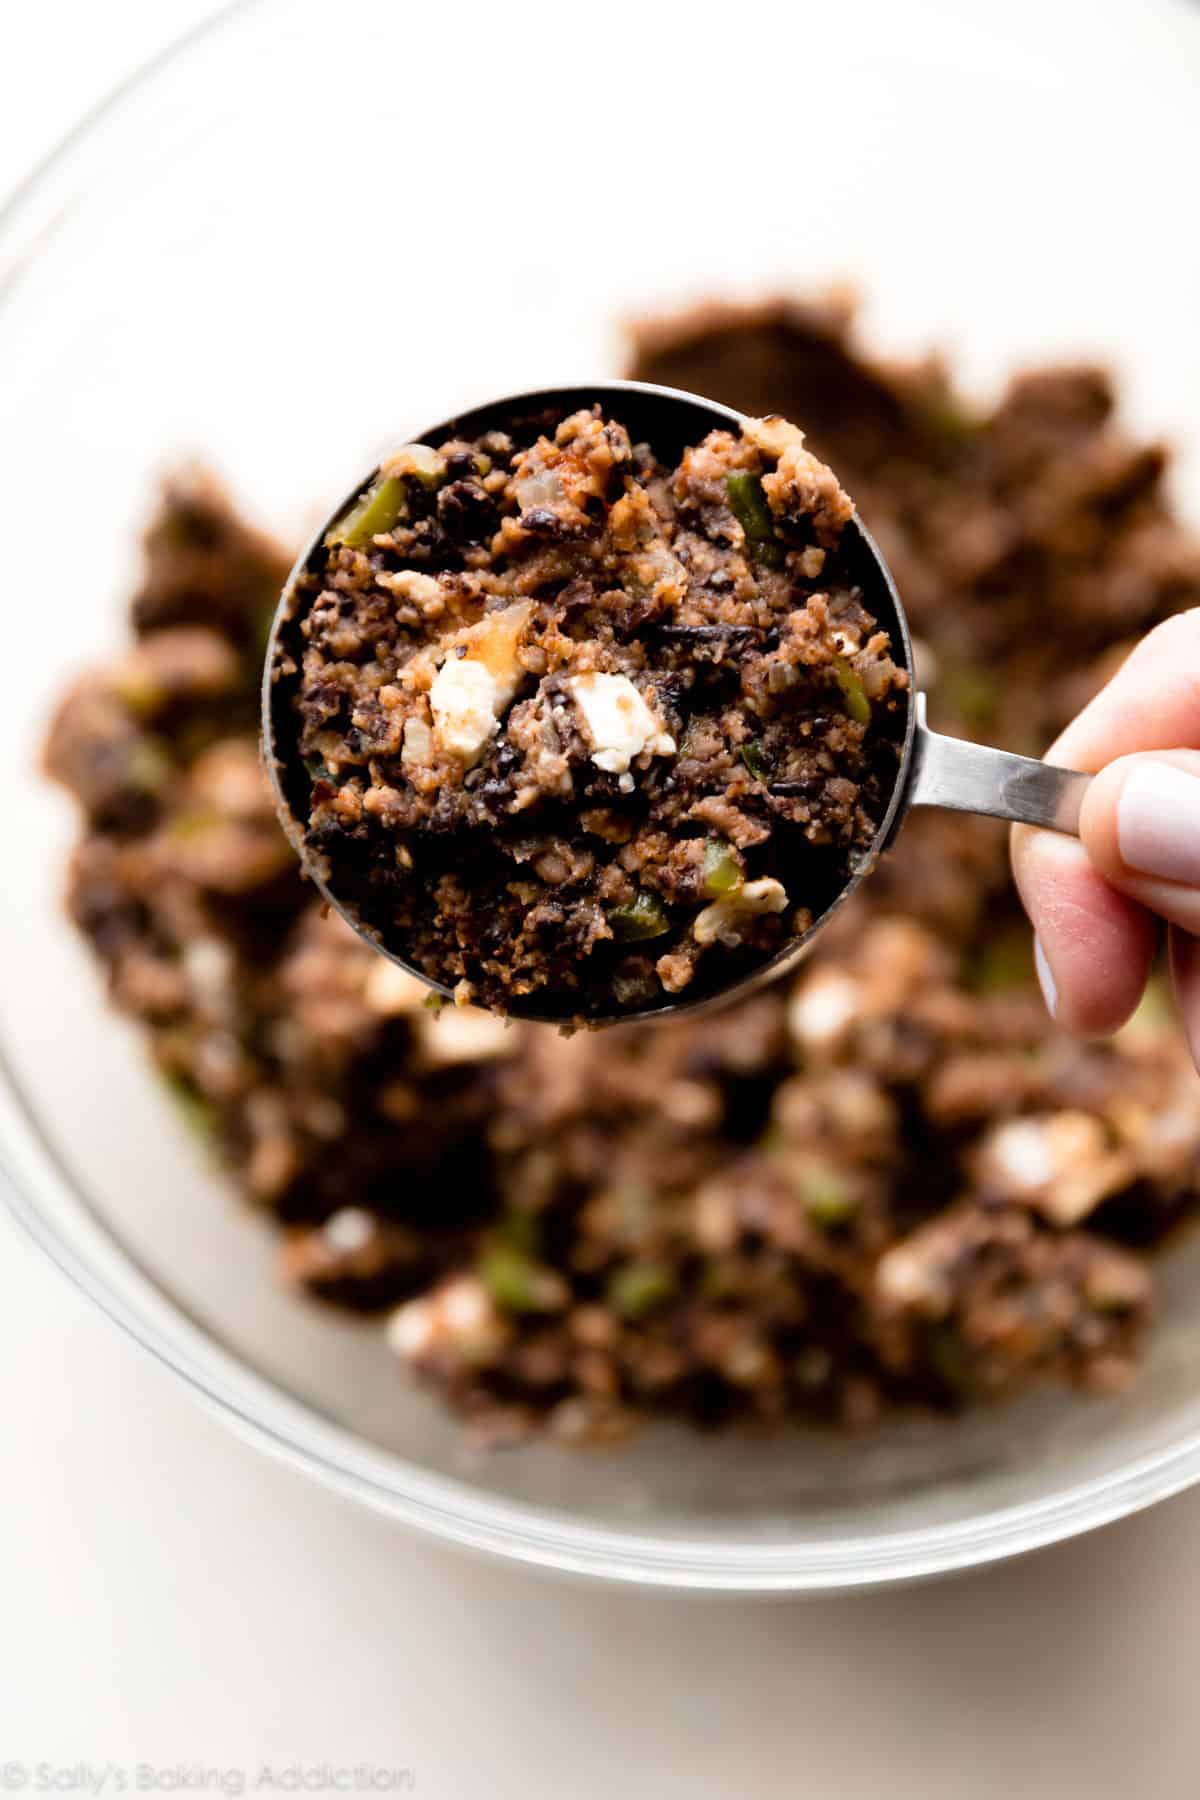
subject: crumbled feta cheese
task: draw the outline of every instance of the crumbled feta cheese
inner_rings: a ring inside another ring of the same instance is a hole
[[[803,446],[805,434],[800,428],[778,415],[769,415],[762,418],[748,418],[743,423],[743,436],[770,457],[780,458],[790,446]]]
[[[401,754],[402,765],[412,767],[430,767],[433,759],[433,735],[427,720],[414,714],[405,724]]]
[[[1066,1229],[1079,1224],[1103,1201],[1133,1181],[1138,1172],[1134,1159],[1124,1152],[1108,1152],[1094,1162],[1075,1169],[1064,1170],[1039,1197],[1036,1203],[1043,1215],[1059,1228]]]
[[[880,1298],[896,1306],[905,1308],[922,1307],[937,1309],[944,1296],[944,1282],[932,1258],[920,1254],[910,1246],[902,1243],[891,1248],[880,1258],[875,1270],[875,1285]]]
[[[395,595],[410,600],[424,610],[432,603],[441,602],[442,590],[436,578],[421,572],[412,570],[402,570],[392,573],[382,572],[377,579]]]
[[[375,1223],[371,1215],[361,1208],[345,1207],[334,1213],[325,1223],[322,1229],[322,1235],[330,1248],[339,1252],[351,1254],[365,1248],[374,1234]]]
[[[1194,1090],[1188,1086],[1165,1098],[1141,1121],[1141,1129],[1135,1133],[1135,1147],[1143,1167],[1158,1175],[1181,1173],[1195,1156],[1200,1145],[1200,1110]]]
[[[518,658],[520,639],[531,613],[530,602],[520,602],[488,615],[459,634],[431,684],[430,697],[437,747],[472,764],[498,729],[502,713],[515,696],[525,675]]]
[[[216,1002],[224,995],[231,981],[234,968],[233,951],[217,938],[197,938],[186,944],[181,952],[185,975],[192,990],[200,1001]]]
[[[433,1346],[438,1331],[434,1305],[431,1299],[417,1299],[398,1307],[390,1316],[386,1330],[387,1343],[396,1354],[407,1360],[419,1358]]]
[[[788,1005],[788,1027],[794,1039],[807,1048],[822,1049],[832,1047],[854,1021],[860,1009],[861,997],[858,984],[849,974],[833,969],[813,973],[793,994]]]
[[[1111,1148],[1104,1124],[1094,1116],[1077,1111],[1065,1111],[1046,1117],[1011,1120],[992,1129],[982,1144],[979,1161],[982,1178],[1008,1197],[1029,1203],[1061,1229],[1076,1225],[1105,1198],[1132,1180],[1136,1171],[1134,1160],[1126,1151]]]
[[[498,728],[501,702],[497,682],[481,661],[451,655],[438,672],[431,689],[430,699],[434,720],[434,731],[440,748],[467,761],[475,761]]]
[[[702,1248],[714,1254],[724,1254],[732,1250],[737,1242],[739,1225],[736,1193],[727,1179],[716,1178],[701,1186],[692,1200],[692,1229],[696,1239]]]
[[[769,1380],[778,1365],[770,1349],[754,1336],[748,1336],[728,1346],[720,1360],[720,1370],[727,1380],[738,1386],[753,1388]]]
[[[676,1124],[694,1128],[711,1127],[722,1115],[722,1104],[716,1085],[709,1082],[680,1079],[668,1083],[662,1092],[659,1103],[662,1114]]]
[[[744,884],[729,894],[713,902],[698,914],[693,924],[693,933],[698,944],[707,945],[719,940],[729,947],[740,943],[742,927],[747,917],[781,912],[787,907],[787,894],[781,883],[773,878],[765,877]]]
[[[1053,1179],[1059,1165],[1044,1122],[1032,1119],[1017,1119],[997,1127],[990,1136],[985,1153],[988,1170],[1007,1191],[1027,1197]]]
[[[593,748],[590,760],[602,770],[621,776],[627,774],[634,758],[645,751],[653,755],[675,755],[676,746],[631,680],[623,675],[594,672],[570,678],[569,685]]]
[[[364,1001],[371,1011],[382,1016],[398,1016],[415,1011],[422,1007],[430,990],[420,981],[396,963],[380,955],[373,958],[366,976],[363,992]]]
[[[475,1333],[491,1317],[492,1301],[480,1283],[472,1277],[466,1277],[450,1283],[443,1291],[441,1298],[445,1323],[455,1337]]]
[[[431,1018],[422,1036],[422,1047],[425,1061],[434,1066],[448,1066],[464,1062],[489,1060],[499,1056],[511,1045],[504,1020],[477,1008],[444,1008],[436,1018]]]
[[[450,1280],[431,1294],[402,1304],[389,1317],[386,1332],[388,1346],[405,1360],[418,1360],[442,1348],[469,1360],[486,1358],[501,1349],[507,1334],[506,1325],[490,1295],[477,1277],[466,1273]]]

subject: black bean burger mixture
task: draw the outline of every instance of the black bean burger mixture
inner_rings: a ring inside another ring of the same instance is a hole
[[[148,536],[131,648],[65,695],[47,747],[50,770],[76,794],[86,820],[71,870],[70,907],[172,1091],[215,1147],[247,1201],[279,1222],[281,1278],[322,1301],[384,1316],[390,1348],[494,1443],[545,1428],[564,1441],[606,1441],[665,1411],[700,1422],[820,1420],[861,1428],[896,1406],[960,1407],[1015,1393],[1047,1375],[1103,1392],[1129,1380],[1155,1304],[1153,1248],[1196,1210],[1200,1085],[1157,991],[1114,1041],[1082,1045],[1055,1032],[1033,985],[1028,930],[1008,880],[1005,833],[991,822],[929,812],[912,815],[894,852],[829,926],[799,976],[712,1014],[573,1036],[466,1008],[428,1011],[424,990],[316,904],[276,823],[255,743],[262,638],[288,559],[243,524],[209,478],[189,473],[169,486]],[[633,373],[807,421],[815,448],[843,473],[899,577],[935,724],[1037,753],[1149,626],[1200,600],[1200,555],[1163,495],[1164,451],[1126,435],[1103,370],[1068,366],[1020,375],[991,410],[970,409],[937,364],[888,368],[860,353],[836,305],[714,308],[640,330]]]
[[[292,596],[293,621],[274,664],[310,782],[302,802],[305,846],[336,896],[389,947],[464,1003],[508,1013],[532,995],[538,1014],[573,1019],[635,1012],[725,986],[813,924],[869,854],[893,791],[907,713],[907,680],[838,553],[853,507],[832,473],[805,449],[802,431],[777,416],[748,420],[740,434],[715,430],[670,469],[596,407],[471,439],[402,447],[328,533]]]

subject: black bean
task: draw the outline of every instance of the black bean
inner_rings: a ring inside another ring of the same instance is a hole
[[[698,643],[712,642],[717,643],[743,642],[761,635],[757,627],[725,624],[690,625],[684,624],[666,624],[656,627],[661,635],[675,641]]]
[[[440,490],[437,503],[439,521],[446,534],[457,543],[477,543],[491,536],[498,527],[498,515],[494,502],[476,480],[455,480]]]
[[[549,508],[531,508],[520,515],[520,523],[523,529],[534,535],[551,538],[566,535],[567,528],[562,518]]]

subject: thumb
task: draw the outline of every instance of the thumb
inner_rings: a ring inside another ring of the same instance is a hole
[[[1052,1012],[1068,1029],[1089,1034],[1114,1030],[1133,1010],[1145,984],[1158,938],[1154,913],[1183,922],[1174,935],[1181,952],[1200,920],[1200,833],[1195,801],[1200,800],[1200,753],[1180,746],[1200,746],[1200,607],[1172,617],[1151,631],[1048,751],[1047,760],[1071,768],[1098,772],[1086,795],[1081,822],[1083,845],[1024,827],[1013,832],[1014,873],[1038,937],[1038,964]],[[1197,1040],[1200,1044],[1200,996],[1197,992]]]
[[[1130,899],[1188,933],[1200,935],[1200,750],[1157,750],[1122,756],[1097,773],[1085,794],[1079,833],[1092,863],[1109,884]]]

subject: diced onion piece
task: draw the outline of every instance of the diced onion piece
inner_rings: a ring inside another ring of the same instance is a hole
[[[765,877],[747,883],[703,909],[693,923],[693,934],[698,944],[707,945],[719,941],[731,947],[740,944],[746,922],[753,916],[782,913],[788,903],[786,891],[777,879]]]

